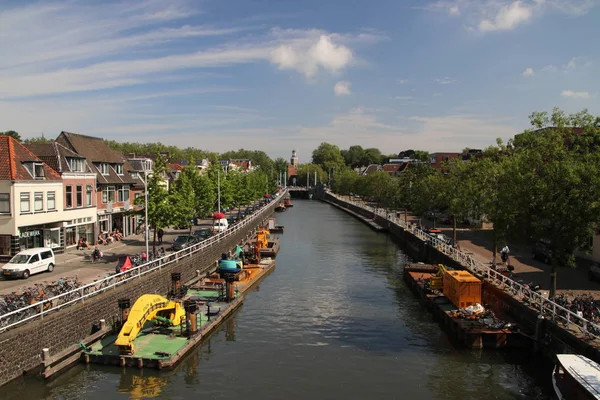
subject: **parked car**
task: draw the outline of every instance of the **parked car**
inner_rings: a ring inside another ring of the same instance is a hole
[[[236,215],[231,215],[227,217],[228,223],[230,225],[232,225],[238,221],[238,216]]]
[[[594,263],[590,268],[588,272],[588,275],[590,280],[600,282],[600,265],[596,263]]]
[[[552,251],[550,250],[548,241],[544,240],[539,240],[534,244],[533,251],[533,259],[541,261],[548,264],[552,258]]]
[[[52,272],[56,263],[54,254],[52,248],[35,248],[22,251],[17,254],[7,263],[2,268],[2,275],[7,278],[20,278],[27,279],[30,275],[41,272]]]
[[[213,232],[212,229],[208,228],[202,228],[194,231],[194,235],[198,243],[199,242],[200,242],[207,239],[212,236],[213,236]]]
[[[178,251],[187,248],[191,246],[197,242],[196,237],[193,235],[179,235],[181,236],[177,236],[172,245],[173,250]]]

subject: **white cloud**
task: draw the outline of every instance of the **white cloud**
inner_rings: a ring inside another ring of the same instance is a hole
[[[321,68],[333,73],[338,72],[349,65],[353,58],[352,50],[345,46],[335,44],[330,36],[326,35],[320,35],[318,41],[307,46],[289,44],[279,46],[272,50],[270,60],[281,69],[292,69],[302,73],[308,78],[313,77],[318,71]]]
[[[590,97],[590,93],[586,91],[580,91],[578,92],[570,90],[563,90],[561,94],[564,97],[572,98],[577,99],[589,99]]]
[[[404,85],[409,83],[409,80],[405,79],[398,79],[397,82],[399,84]]]
[[[362,31],[356,34],[332,33],[314,29],[304,30],[288,30],[276,29],[235,39],[231,34],[250,29],[256,30],[265,28],[229,25],[224,26],[178,24],[181,19],[200,13],[195,9],[190,9],[186,0],[176,0],[167,3],[157,0],[127,2],[127,6],[110,2],[88,5],[68,2],[60,5],[26,6],[7,9],[0,13],[0,46],[9,57],[0,58],[0,97],[9,98],[106,89],[165,81],[181,75],[186,71],[247,63],[269,62],[281,69],[295,70],[311,78],[321,70],[330,73],[337,73],[351,65],[356,59],[351,46],[379,41],[383,36],[373,31]],[[211,42],[222,43],[208,46],[202,41],[187,42],[181,47],[181,41],[198,37],[212,37]]]
[[[439,0],[424,8],[431,11],[442,11],[453,17],[460,17],[465,19],[468,30],[473,31],[485,32],[516,29],[516,27],[549,13],[561,13],[571,15],[583,15],[599,5],[598,0]]]
[[[523,71],[522,76],[526,77],[530,77],[534,75],[535,73],[533,69],[529,67]]]
[[[398,100],[411,100],[414,98],[411,96],[396,96],[395,99]]]
[[[565,73],[570,73],[580,68],[590,67],[593,64],[589,61],[587,61],[582,64],[581,61],[582,57],[573,57],[565,64],[560,67],[550,64],[543,67],[538,71],[544,72],[548,72],[552,73],[560,70]],[[532,68],[528,68],[521,74],[524,76],[532,76],[535,74],[535,70]]]
[[[533,14],[532,10],[528,7],[523,5],[522,1],[516,1],[503,7],[494,15],[492,19],[485,19],[480,22],[478,26],[480,31],[484,32],[488,31],[503,30],[510,30],[521,24],[530,20]]]
[[[443,77],[441,78],[436,78],[435,81],[440,84],[452,84],[457,82],[457,80],[453,78],[447,77]]]
[[[345,95],[349,95],[352,93],[351,90],[351,83],[347,81],[339,81],[341,82],[337,82],[334,86],[334,92],[336,96]]]

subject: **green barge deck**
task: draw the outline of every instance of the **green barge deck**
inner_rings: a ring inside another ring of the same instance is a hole
[[[177,326],[155,326],[147,322],[144,327],[133,341],[135,352],[131,354],[120,354],[119,349],[115,344],[118,334],[111,334],[90,345],[86,351],[82,351],[82,358],[85,363],[125,366],[129,367],[166,369],[171,368],[176,364],[191,350],[206,338],[241,306],[244,300],[244,294],[275,268],[275,259],[263,260],[260,264],[247,267],[248,272],[246,279],[235,283],[235,298],[229,302],[217,300],[222,297],[222,290],[211,287],[217,279],[210,279],[202,280],[189,288],[184,300],[195,300],[199,306],[196,315],[196,321],[197,331],[190,335],[185,324]],[[218,308],[218,313],[213,315]]]

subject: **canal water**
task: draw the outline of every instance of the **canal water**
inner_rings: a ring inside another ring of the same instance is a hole
[[[508,354],[503,352],[459,349],[452,345],[436,323],[421,307],[401,279],[402,266],[409,260],[400,247],[385,234],[376,233],[352,217],[319,201],[296,200],[294,208],[277,215],[277,223],[285,226],[276,268],[254,291],[249,293],[242,308],[174,370],[165,372],[98,366],[77,366],[50,382],[29,378],[16,381],[0,389],[0,399],[135,399],[150,398],[173,399],[344,399],[552,399],[548,369],[535,364],[527,354]]]

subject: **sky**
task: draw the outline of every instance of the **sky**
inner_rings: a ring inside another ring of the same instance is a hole
[[[312,151],[324,141],[346,149],[353,145],[378,148],[386,155],[409,149],[458,152],[466,147],[481,148],[495,144],[497,137],[506,140],[529,127],[528,114],[558,107],[569,113],[587,109],[593,114],[600,115],[600,23],[600,0],[361,0],[220,0],[71,1],[61,2],[0,1],[0,131],[17,130],[23,138],[44,136],[53,139],[63,130],[124,142],[156,142],[217,152],[240,149],[263,150],[272,158],[289,158],[295,148],[301,163],[310,162]]]

